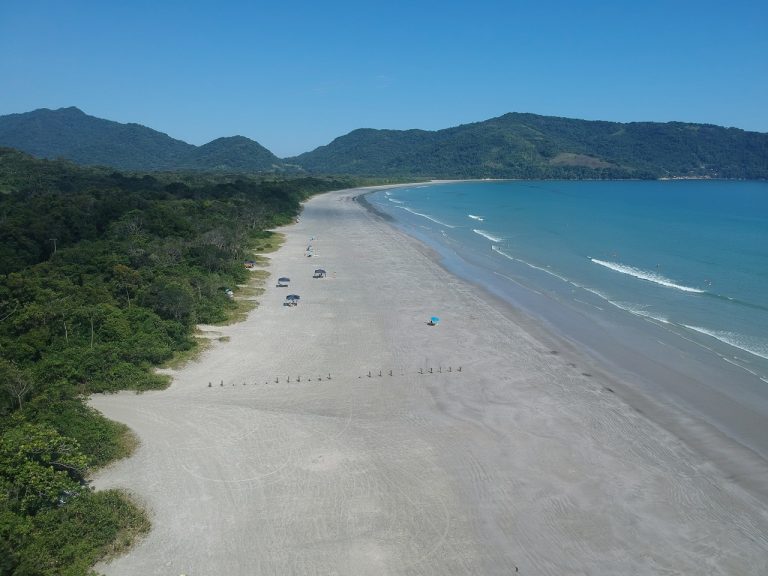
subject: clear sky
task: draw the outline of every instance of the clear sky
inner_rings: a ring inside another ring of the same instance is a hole
[[[288,1],[0,0],[0,115],[75,105],[88,114],[116,121],[140,123],[198,146],[220,136],[245,135],[283,157],[311,150],[356,128],[437,129],[484,120],[512,111],[611,121],[691,121],[768,132],[768,0],[634,0],[592,0],[344,1],[340,0]]]

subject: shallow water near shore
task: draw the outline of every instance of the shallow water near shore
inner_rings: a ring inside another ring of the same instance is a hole
[[[625,379],[640,386],[638,391],[663,403],[674,403],[768,459],[768,218],[768,183],[756,182],[686,181],[536,182],[466,182],[406,187],[373,193],[366,198],[378,210],[393,217],[399,227],[436,249],[448,270],[475,281],[557,333],[586,348]]]

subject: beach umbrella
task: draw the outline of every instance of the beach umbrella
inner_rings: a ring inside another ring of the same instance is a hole
[[[441,318],[433,316],[430,321],[431,321],[432,324],[438,324]]]
[[[278,280],[278,282],[290,282],[290,278],[286,277],[280,277]]]
[[[296,301],[300,299],[300,296],[295,294],[291,294],[286,296],[286,300],[295,301]]]
[[[316,269],[314,273],[317,274],[326,274],[326,271],[323,269]]]

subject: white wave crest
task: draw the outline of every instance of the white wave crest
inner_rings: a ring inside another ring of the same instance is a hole
[[[473,232],[479,235],[484,237],[489,240],[493,242],[502,242],[503,239],[492,235],[486,231],[477,229],[473,229]]]
[[[729,345],[761,358],[768,359],[768,342],[755,341],[750,338],[740,334],[728,331],[706,329],[701,327],[684,324],[685,328],[709,336]]]
[[[607,295],[595,289],[581,285],[577,284],[575,284],[576,286],[585,290],[589,292],[610,303],[613,303]]]
[[[620,309],[640,317],[656,321],[665,324],[670,324],[670,321],[665,317],[651,313],[643,306],[631,303],[619,302],[607,299],[607,301],[614,306]]]
[[[675,283],[674,281],[654,272],[647,271],[627,265],[600,260],[593,258],[589,258],[592,262],[617,272],[631,276],[640,279],[652,282],[659,285],[687,292],[696,293],[703,293],[706,291],[700,289],[686,286]]]
[[[413,214],[427,219],[440,225],[444,226],[448,228],[455,228],[455,226],[445,223],[430,216],[429,215],[417,212],[407,207],[403,206],[399,206],[397,207],[409,212]]]
[[[535,269],[550,275],[570,284],[573,284],[573,282],[567,278],[560,275],[546,268],[534,265],[524,260],[515,257],[505,252],[497,246],[493,245],[492,248],[493,251],[510,260],[518,262],[523,264],[533,269]]]
[[[386,198],[391,202],[398,204],[403,204],[404,202],[391,197]]]
[[[468,216],[471,220],[472,219],[479,221],[484,221],[484,218],[476,215],[470,214],[468,214]]]

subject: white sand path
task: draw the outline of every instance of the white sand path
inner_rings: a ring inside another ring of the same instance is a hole
[[[153,529],[129,554],[97,568],[110,575],[447,575],[486,574],[586,575],[647,574],[768,575],[768,507],[606,388],[612,383],[585,359],[522,328],[513,315],[434,263],[422,247],[359,206],[347,191],[320,195],[307,203],[299,224],[287,228],[287,244],[272,257],[271,277],[290,276],[290,289],[270,287],[246,322],[218,329],[228,338],[176,373],[168,391],[94,396],[91,403],[109,417],[129,425],[142,441],[135,455],[100,473],[96,487],[129,487],[151,510]],[[301,294],[301,304],[293,309],[280,305],[287,292]],[[329,271],[326,279],[311,278],[318,266]],[[305,247],[313,235],[314,257],[305,257]],[[425,325],[432,314],[442,317],[439,327]]]

